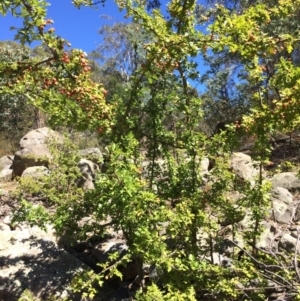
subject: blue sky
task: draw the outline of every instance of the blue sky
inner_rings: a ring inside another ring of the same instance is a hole
[[[87,52],[94,50],[101,41],[101,38],[97,32],[101,25],[118,21],[127,21],[124,17],[124,12],[120,12],[114,1],[108,0],[103,8],[100,4],[98,10],[87,7],[83,7],[80,9],[75,8],[71,3],[71,0],[48,0],[51,4],[48,8],[48,18],[55,20],[53,26],[55,29],[57,34],[67,40],[72,44],[72,48],[80,48]],[[9,15],[5,16],[0,15],[0,41],[13,40],[16,31],[10,30],[10,26],[21,27],[21,21]],[[107,15],[112,16],[112,20],[108,21],[100,16]]]
[[[129,20],[124,18],[125,13],[124,11],[120,12],[119,9],[113,0],[107,0],[104,7],[101,5],[96,9],[85,7],[78,9],[71,4],[72,0],[47,0],[51,4],[48,8],[48,18],[55,20],[53,26],[55,29],[57,34],[70,42],[72,46],[71,48],[79,48],[88,53],[96,49],[101,42],[101,37],[98,33],[98,31],[103,24],[112,24],[117,21],[128,22]],[[13,40],[16,33],[16,30],[10,30],[10,26],[21,27],[23,21],[9,15],[5,16],[0,15],[0,41]],[[205,68],[201,59],[199,59],[200,71],[203,75]],[[162,1],[161,9],[165,11],[167,1]],[[112,17],[110,20],[103,18],[104,15]],[[195,83],[198,90],[202,90],[203,88]],[[36,44],[31,45],[36,47]]]

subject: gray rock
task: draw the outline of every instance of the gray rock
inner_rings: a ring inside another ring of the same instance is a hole
[[[94,189],[94,181],[96,177],[96,176],[100,171],[100,170],[99,166],[90,160],[85,159],[81,159],[78,164],[78,166],[80,170],[82,176],[78,179],[77,184],[78,187],[83,189],[86,190]]]
[[[13,177],[21,176],[24,170],[29,167],[34,166],[43,166],[48,167],[51,156],[48,145],[52,141],[56,141],[60,144],[63,140],[62,136],[58,133],[46,127],[28,132],[20,141],[20,146],[21,150],[17,152],[14,157],[13,164]]]
[[[243,220],[242,220],[238,223],[242,230],[246,230],[247,229],[253,225],[253,216],[250,210],[247,210],[245,216]]]
[[[49,175],[49,169],[43,166],[31,166],[33,167],[29,167],[24,170],[21,177],[23,178],[27,178],[40,179],[44,177],[45,176]]]
[[[292,220],[294,215],[293,198],[292,194],[286,189],[282,187],[274,187],[271,192],[272,208],[270,214],[270,218],[275,219],[273,220],[281,224],[289,224]]]
[[[6,216],[2,219],[2,223],[8,225],[8,226],[12,226],[12,215],[8,215]]]
[[[2,220],[2,225],[6,225],[10,228],[8,229],[15,230],[21,230],[22,228],[22,223],[20,223],[14,222],[13,224],[13,215],[11,214],[9,214],[5,216]]]
[[[102,163],[103,161],[103,155],[99,148],[95,148],[97,147],[93,148],[88,148],[80,150],[79,149],[79,153],[82,157],[90,160],[97,164]]]
[[[8,166],[6,167],[0,171],[0,182],[3,183],[10,182],[12,180],[12,176],[13,170],[9,167],[11,166]]]
[[[297,229],[293,229],[291,230],[290,231],[290,235],[295,238],[297,239],[298,237],[299,234],[300,236],[300,231],[297,231]]]
[[[254,162],[250,156],[243,153],[233,153],[230,159],[230,165],[234,173],[240,178],[244,180],[251,181],[253,181],[259,174],[259,169],[255,162]]]
[[[94,249],[92,257],[93,257],[99,262],[100,262],[104,263],[108,258],[111,253],[117,252],[122,256],[127,251],[128,247],[123,240],[122,240],[113,239],[106,242],[100,244]]]
[[[263,249],[270,249],[274,244],[274,239],[275,237],[270,224],[266,222],[264,222],[262,226],[263,226],[263,230],[259,237],[257,242],[256,247]]]
[[[296,206],[294,217],[294,219],[292,219],[296,222],[299,222],[300,220],[300,204],[299,202]]]
[[[205,158],[207,157],[203,158],[202,159],[200,162],[200,173],[203,174],[207,173],[209,168],[210,163],[209,158]]]
[[[274,188],[275,187],[282,187],[292,191],[299,189],[300,189],[300,180],[298,177],[296,172],[285,172],[283,173],[277,174],[272,178],[270,180]]]
[[[10,199],[9,193],[10,192],[6,189],[1,188],[1,185],[0,188],[0,200],[2,209],[3,209],[3,206],[4,208],[6,202]],[[1,213],[0,214],[3,213],[3,211],[1,212],[1,209],[0,211]]]
[[[216,265],[220,265],[221,266],[224,259],[222,255],[221,254],[217,252],[213,252],[212,255],[212,259],[211,256],[207,257],[204,258],[207,260],[207,261]]]
[[[25,149],[33,150],[37,147],[41,147],[50,155],[48,147],[48,143],[54,140],[60,143],[64,142],[63,141],[63,136],[57,132],[47,127],[43,127],[35,130],[33,130],[28,133],[23,137],[22,137],[20,141],[20,145],[21,149],[27,148]]]
[[[99,244],[95,247],[90,257],[89,264],[94,262],[95,266],[95,270],[99,269],[99,263],[105,263],[109,259],[109,255],[117,252],[120,259],[127,253],[128,247],[124,240],[118,239],[116,237],[112,237],[106,241]],[[121,267],[120,266],[120,271],[122,274],[124,280],[134,279],[138,274],[137,265],[134,259],[132,261]]]
[[[272,207],[270,217],[271,218],[275,221],[281,224],[290,224],[293,218],[294,212],[292,205],[289,205],[282,201],[278,200],[273,200],[272,203]]]
[[[267,249],[271,247],[275,239],[274,230],[268,222],[263,222],[262,225],[262,231],[257,241],[256,246],[260,248]],[[242,221],[238,223],[241,228],[241,230],[246,231],[251,227],[249,226],[253,226],[254,223],[252,213],[248,212],[245,217]],[[242,247],[244,247],[242,243],[238,244]],[[242,238],[241,241],[243,241]]]
[[[300,242],[297,243],[297,239],[293,237],[289,234],[288,233],[284,233],[281,238],[279,242],[278,247],[288,252],[294,252],[295,250],[296,244],[297,246],[297,250],[299,253],[300,249]]]
[[[0,198],[1,196],[5,197],[9,197],[9,191],[6,189],[4,189],[0,187]]]
[[[286,203],[287,204],[292,204],[293,202],[293,196],[286,188],[280,187],[276,187],[272,189],[271,194],[271,198],[273,199],[280,200]]]
[[[154,163],[156,169],[161,173],[163,173],[165,171],[165,167],[166,161],[162,159],[156,159]],[[149,170],[148,169],[151,162],[149,161],[143,161],[142,164],[143,173],[143,177],[147,178],[149,176],[148,174]]]
[[[205,157],[200,158],[202,157],[197,156],[195,159],[195,162],[198,164],[199,168],[200,174],[204,175],[204,174],[208,173],[208,171],[210,163],[209,158]],[[190,156],[189,158],[186,158],[186,161],[187,163],[191,161],[191,160]]]
[[[20,177],[25,169],[32,166],[43,166],[47,167],[49,166],[50,154],[48,150],[47,149],[46,151],[44,146],[40,146],[35,149],[35,151],[32,151],[28,149],[23,149],[19,151],[16,152],[15,155],[13,163],[13,178],[18,177]]]
[[[0,158],[0,171],[2,171],[2,169],[7,168],[11,167],[13,162],[14,156],[8,155],[6,156],[4,156]]]

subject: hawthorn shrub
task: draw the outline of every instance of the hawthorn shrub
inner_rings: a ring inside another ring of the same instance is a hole
[[[74,125],[79,129],[89,129],[109,139],[107,171],[96,179],[95,191],[85,192],[75,187],[77,156],[68,151],[54,156],[58,166],[45,181],[39,183],[35,193],[41,193],[55,210],[49,211],[26,202],[24,192],[20,197],[22,204],[17,217],[41,225],[47,221],[52,222],[59,233],[72,232],[74,239],[87,239],[90,234],[102,235],[108,227],[122,231],[128,247],[128,253],[121,259],[114,253],[99,274],[91,273],[76,276],[72,287],[92,299],[96,292],[94,283],[103,284],[106,279],[114,275],[121,277],[118,266],[134,259],[139,272],[135,281],[142,289],[134,296],[139,300],[265,300],[268,296],[268,290],[273,283],[288,291],[289,298],[299,300],[299,282],[297,253],[281,255],[256,248],[269,204],[270,185],[263,180],[262,172],[271,152],[269,136],[276,131],[291,132],[299,126],[299,67],[293,61],[298,49],[298,31],[284,25],[290,20],[297,20],[300,0],[279,1],[274,7],[259,3],[240,12],[228,9],[218,3],[207,15],[198,16],[199,8],[194,1],[171,0],[167,8],[168,18],[158,9],[148,12],[142,2],[115,1],[151,40],[143,45],[146,54],[143,62],[130,77],[123,95],[113,95],[107,103],[103,86],[92,81],[88,63],[83,52],[79,50],[66,51],[66,42],[54,33],[51,20],[46,19],[46,2],[14,1],[21,9],[20,14],[24,21],[24,28],[17,33],[21,42],[40,40],[49,47],[49,56],[42,60],[37,58],[24,58],[21,64],[0,63],[0,73],[8,82],[0,92],[24,93],[33,104],[49,113],[54,124]],[[200,129],[200,121],[205,119],[203,101],[190,85],[199,79],[198,57],[209,52],[217,55],[224,51],[237,56],[246,73],[251,93],[248,114],[242,116],[241,121],[209,139]],[[238,132],[255,137],[254,156],[260,171],[253,183],[239,181],[229,168],[229,159],[238,139]],[[233,248],[230,268],[215,264],[213,255],[223,241],[223,235]],[[249,218],[248,230],[239,234],[237,222],[246,213]],[[147,278],[143,267],[148,265],[155,268],[158,276],[158,283]],[[206,157],[215,162],[208,176],[202,173],[201,163]],[[3,13],[19,14],[8,0],[0,8]],[[93,223],[81,227],[78,221],[87,216],[92,217]],[[242,196],[238,201],[227,196],[237,190]],[[94,5],[90,0],[74,1],[75,5]],[[235,242],[238,234],[244,242],[243,248]],[[206,33],[199,30],[199,25],[208,25]],[[279,57],[269,65],[270,58],[275,55]]]

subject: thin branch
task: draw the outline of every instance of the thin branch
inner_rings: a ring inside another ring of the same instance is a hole
[[[274,286],[264,286],[266,287],[261,287],[245,288],[235,288],[235,290],[240,291],[256,291],[261,290],[274,289]],[[292,287],[287,285],[281,285],[281,287],[286,288],[291,288],[296,286],[299,287],[300,285],[300,284],[298,285],[293,285]]]
[[[231,243],[241,250],[257,264],[261,267],[262,267],[264,271],[276,278],[279,278],[282,282],[286,283],[291,287],[295,287],[295,285],[291,283],[279,275],[274,273],[267,269],[274,266],[275,265],[269,266],[267,265],[262,262],[259,261],[248,252],[237,244],[231,240],[228,239]],[[282,286],[282,283],[268,275],[264,274],[260,271],[258,269],[258,271],[260,274],[268,279],[273,281]],[[281,267],[279,266],[275,266],[279,268]]]
[[[295,248],[294,258],[293,263],[294,261],[294,266],[296,273],[298,277],[298,280],[300,280],[300,275],[298,267],[297,255],[298,251],[299,237],[299,230],[297,227],[297,242]]]

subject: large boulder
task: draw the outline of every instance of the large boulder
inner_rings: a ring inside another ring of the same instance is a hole
[[[34,166],[43,166],[48,167],[51,156],[48,145],[53,141],[60,143],[63,141],[63,137],[59,133],[52,130],[46,127],[42,128],[31,131],[23,137],[20,141],[20,151],[16,152],[13,162],[13,177],[21,176],[24,170],[29,167]]]
[[[282,187],[276,187],[272,189],[271,194],[272,207],[270,211],[270,218],[277,222],[281,224],[285,224],[289,225],[291,222],[293,218],[294,212],[293,195],[286,189]]]
[[[271,179],[270,180],[274,188],[275,187],[282,187],[287,189],[291,191],[299,190],[300,188],[300,180],[296,172],[283,172],[285,173],[281,173],[277,174]]]
[[[270,223],[264,221],[264,222],[261,223],[262,229],[261,233],[256,244],[256,247],[267,250],[268,248],[270,251],[275,244],[274,239],[275,241],[274,229],[271,225]]]
[[[22,174],[22,178],[27,178],[40,179],[44,177],[45,176],[49,175],[50,172],[49,169],[44,166],[34,166],[26,168]]]
[[[88,159],[92,161],[97,164],[99,164],[103,163],[103,155],[99,148],[95,147],[93,148],[88,148],[79,150],[79,154],[80,154],[82,158]]]
[[[300,244],[298,243],[298,239],[292,236],[288,233],[284,233],[281,238],[278,245],[280,251],[284,250],[290,253],[293,252],[294,254],[296,247],[298,254],[300,251]]]
[[[240,179],[248,181],[253,182],[255,179],[259,174],[259,168],[255,162],[254,162],[250,156],[243,153],[237,152],[238,153],[233,153],[230,159],[230,164],[231,168],[233,171]]]

